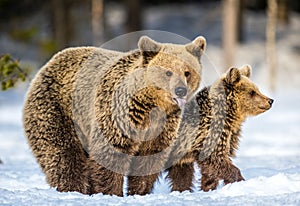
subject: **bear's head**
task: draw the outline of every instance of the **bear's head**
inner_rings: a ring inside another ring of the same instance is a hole
[[[233,99],[235,103],[236,108],[240,115],[244,117],[250,116],[254,116],[264,112],[271,108],[272,104],[274,100],[264,95],[260,92],[258,88],[249,78],[251,74],[251,68],[248,64],[240,68],[232,68],[228,70],[228,71],[222,79],[224,86],[231,92],[231,97],[226,99]]]
[[[145,36],[140,38],[138,45],[140,51],[143,57],[142,59],[142,63],[145,70],[145,78],[147,82],[147,85],[159,88],[157,95],[160,95],[160,99],[168,99],[172,104],[176,104],[181,108],[184,106],[185,102],[190,100],[193,95],[195,94],[199,87],[201,79],[201,69],[200,59],[206,47],[206,41],[204,37],[200,36],[190,43],[185,45],[167,44],[159,43]]]

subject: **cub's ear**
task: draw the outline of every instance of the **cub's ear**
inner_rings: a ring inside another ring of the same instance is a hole
[[[236,68],[230,68],[228,72],[227,71],[225,79],[227,83],[233,85],[239,82],[241,78],[241,74],[239,70]]]
[[[249,79],[251,75],[252,69],[250,65],[245,65],[241,67],[240,66],[239,70],[241,74],[242,75],[248,77]]]
[[[160,44],[149,37],[147,36],[144,36],[140,37],[140,38],[138,42],[138,47],[140,51],[146,51],[146,52],[148,51],[157,53],[161,49],[161,45]]]
[[[204,52],[206,48],[206,40],[203,36],[199,36],[197,37],[190,43],[185,46],[187,51],[191,53],[193,55],[199,58],[201,57],[201,56]]]

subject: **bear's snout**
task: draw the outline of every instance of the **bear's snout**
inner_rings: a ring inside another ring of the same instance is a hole
[[[269,99],[268,103],[269,103],[271,107],[274,101],[273,99]]]
[[[186,96],[187,94],[187,89],[184,87],[177,87],[175,90],[175,94],[180,98],[182,98]]]

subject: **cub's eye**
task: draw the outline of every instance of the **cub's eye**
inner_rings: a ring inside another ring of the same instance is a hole
[[[172,72],[168,70],[166,73],[167,76],[172,76],[173,73]]]
[[[250,96],[253,96],[257,93],[253,90],[252,90],[249,92]]]
[[[192,74],[188,71],[187,71],[184,73],[185,77],[188,77]]]

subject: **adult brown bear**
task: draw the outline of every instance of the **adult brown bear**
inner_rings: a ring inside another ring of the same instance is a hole
[[[138,49],[125,53],[91,47],[70,48],[56,54],[38,73],[32,83],[27,94],[24,107],[23,119],[26,136],[33,153],[46,176],[47,182],[59,191],[77,191],[85,194],[102,193],[122,196],[123,176],[128,175],[128,194],[145,194],[149,193],[158,175],[163,168],[168,155],[168,149],[175,139],[180,124],[182,109],[185,102],[192,98],[199,86],[201,79],[201,69],[200,58],[206,47],[206,40],[202,37],[198,37],[192,42],[186,45],[164,44],[156,42],[148,37],[141,37],[138,44]]]

